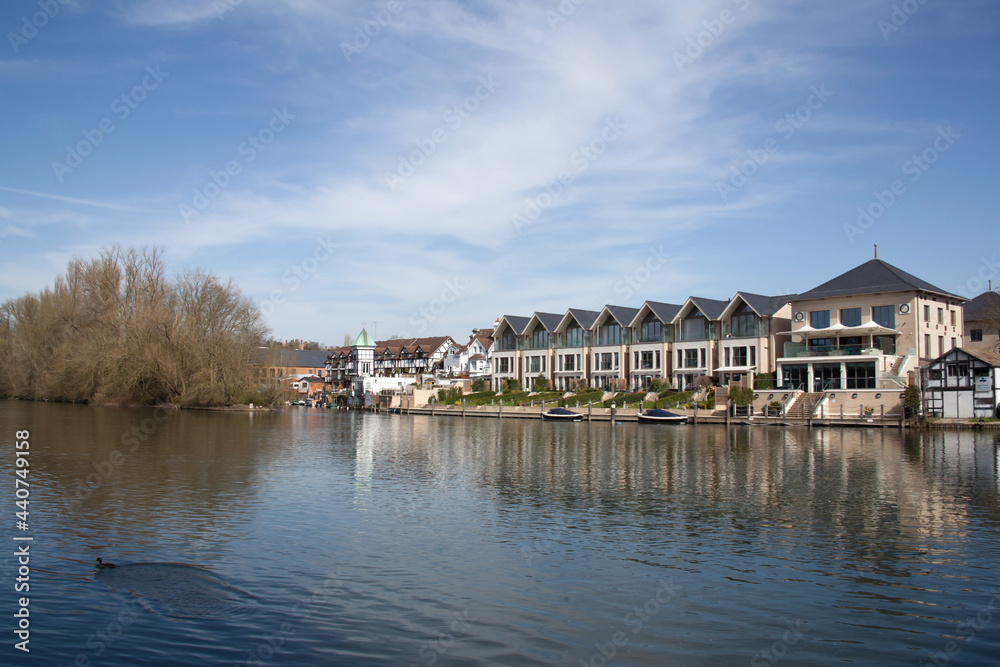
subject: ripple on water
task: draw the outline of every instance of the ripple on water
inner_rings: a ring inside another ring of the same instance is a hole
[[[113,589],[130,593],[136,596],[144,607],[157,614],[168,617],[184,619],[197,618],[223,618],[232,617],[246,612],[256,605],[254,596],[220,579],[209,570],[198,566],[178,563],[133,563],[96,571],[95,579]]]

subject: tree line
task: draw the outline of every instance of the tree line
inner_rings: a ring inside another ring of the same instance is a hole
[[[57,277],[53,286],[4,302],[0,308],[0,395],[32,399],[111,402],[170,403],[185,405],[222,405],[251,402],[268,405],[279,399],[279,389],[266,383],[259,367],[259,350],[270,333],[256,304],[232,281],[225,282],[201,269],[190,269],[172,277],[167,274],[162,248],[125,249],[116,246],[103,249],[95,260],[70,260],[65,275]]]

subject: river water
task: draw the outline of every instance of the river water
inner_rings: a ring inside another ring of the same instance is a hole
[[[1000,490],[997,436],[986,433],[653,425],[389,416],[300,408],[264,414],[156,411],[5,401],[0,406],[5,458],[0,506],[5,508],[0,604],[6,619],[0,664],[77,665],[684,665],[777,664],[984,665],[1000,660]],[[15,528],[15,430],[30,430],[30,511],[27,531]],[[30,654],[16,649],[13,616],[23,595],[30,596]],[[30,545],[30,594],[13,592],[19,566],[15,548]],[[97,556],[118,566],[97,572]]]

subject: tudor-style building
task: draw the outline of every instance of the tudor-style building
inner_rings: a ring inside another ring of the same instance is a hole
[[[908,375],[923,363],[963,344],[963,298],[949,293],[879,259],[873,259],[813,289],[790,298],[793,342],[786,343],[777,363],[779,380],[784,388],[818,392],[836,389],[862,390],[899,389],[906,386]]]
[[[986,351],[954,348],[922,368],[924,415],[930,417],[966,419],[1000,417],[1000,354]]]

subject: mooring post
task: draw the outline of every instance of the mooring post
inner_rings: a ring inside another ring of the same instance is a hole
[[[590,422],[592,417],[592,400],[588,400],[588,415],[587,419],[589,423]]]

